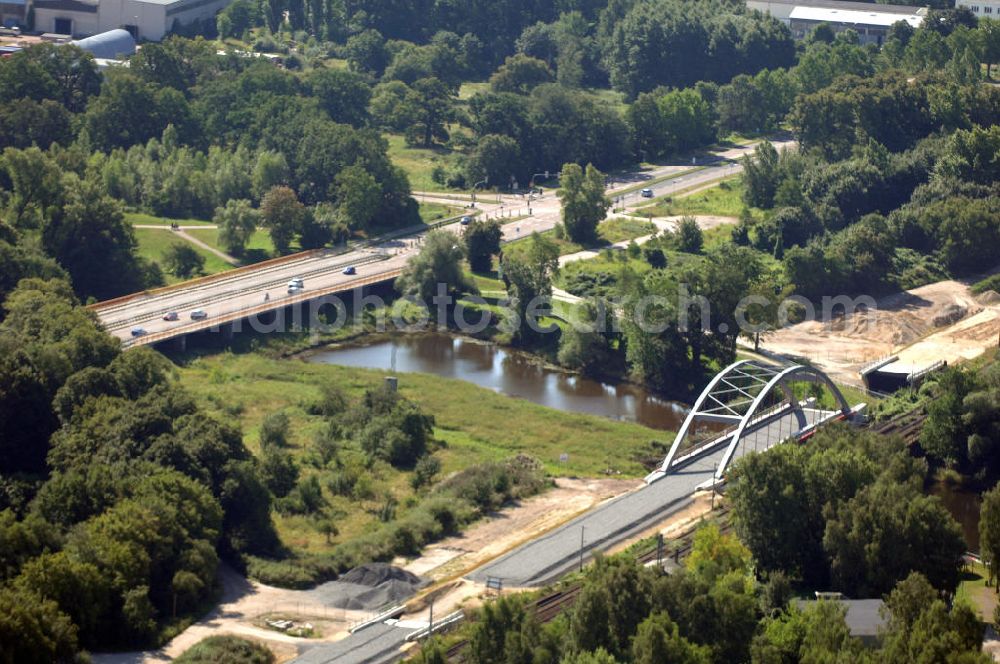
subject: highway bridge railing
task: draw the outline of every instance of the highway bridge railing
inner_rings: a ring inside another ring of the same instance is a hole
[[[297,304],[303,303],[329,295],[345,292],[368,285],[384,282],[398,277],[403,269],[397,268],[392,270],[361,278],[352,282],[305,292],[283,298],[277,298],[255,306],[242,308],[214,317],[185,324],[172,329],[123,340],[122,345],[126,348],[162,342],[181,336],[220,327],[225,324],[288,307]]]
[[[275,258],[217,273],[154,289],[136,292],[116,298],[87,305],[87,308],[100,313],[142,297],[154,297],[204,285],[216,285],[222,281],[299,261],[314,257],[334,257],[365,248],[372,247],[384,242],[416,235],[452,224],[461,219],[466,214],[460,214],[429,224],[414,225],[368,239],[348,243],[341,247],[309,250]]]

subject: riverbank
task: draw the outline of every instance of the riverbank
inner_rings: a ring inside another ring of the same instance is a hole
[[[293,557],[329,559],[338,547],[405,520],[422,509],[428,489],[414,487],[415,469],[380,462],[366,466],[354,440],[337,440],[339,462],[332,464],[317,463],[316,441],[329,425],[314,409],[325,386],[336,386],[351,400],[359,399],[365,391],[382,385],[389,372],[311,363],[298,359],[281,359],[257,353],[225,353],[198,357],[177,368],[177,380],[215,417],[241,427],[246,445],[259,457],[261,428],[266,417],[280,411],[288,420],[286,446],[303,480],[316,476],[335,534],[326,529],[324,520],[305,514],[273,513],[278,536]],[[646,472],[642,460],[662,454],[673,433],[585,414],[563,412],[481,388],[459,380],[423,374],[400,374],[398,392],[434,418],[433,452],[442,465],[436,479],[442,479],[466,469],[524,454],[536,458],[548,476],[638,478]],[[339,490],[337,485],[348,470],[361,478],[352,491]]]

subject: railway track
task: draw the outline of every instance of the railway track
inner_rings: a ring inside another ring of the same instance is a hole
[[[550,622],[574,605],[582,589],[582,584],[578,581],[549,593],[535,600],[526,607],[528,612],[533,614],[543,624]],[[694,535],[698,525],[686,529],[678,538],[671,539],[670,544],[676,545],[669,549],[665,546],[662,553],[663,560],[672,559],[679,562],[685,559],[690,553],[693,547]],[[462,639],[449,647],[444,654],[445,660],[451,664],[464,664],[467,660],[468,640]],[[726,533],[732,531],[732,524],[729,517],[730,509],[724,506],[712,513],[718,523],[721,532]],[[658,554],[656,545],[638,552],[635,557],[637,561],[644,565],[655,561]]]
[[[871,426],[872,431],[881,435],[900,435],[908,446],[919,442],[920,433],[928,416],[919,408],[893,418],[883,423]]]

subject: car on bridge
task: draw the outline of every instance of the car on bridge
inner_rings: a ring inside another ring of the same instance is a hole
[[[652,198],[654,194],[653,190],[650,188],[643,188],[640,193],[643,198]]]
[[[287,294],[294,294],[300,292],[304,289],[304,280],[301,278],[294,278],[288,282],[287,289]]]
[[[207,318],[209,314],[202,309],[194,309],[190,314],[190,318],[193,320],[203,320]]]
[[[135,338],[144,336],[148,333],[144,328],[140,327],[133,327],[130,332],[131,336]]]
[[[179,316],[176,311],[172,311],[165,314],[162,318],[165,322],[166,321],[170,322],[179,320]]]
[[[356,268],[354,266],[350,266],[346,268],[341,272],[345,275],[347,275],[352,276],[357,274]]]

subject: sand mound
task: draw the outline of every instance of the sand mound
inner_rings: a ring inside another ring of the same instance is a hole
[[[384,563],[370,563],[353,569],[343,575],[336,581],[325,583],[311,591],[319,601],[329,606],[352,610],[374,610],[390,604],[398,603],[412,596],[423,583],[419,577],[403,569]]]
[[[994,290],[987,290],[976,297],[977,301],[985,305],[996,305],[1000,304],[1000,293]]]
[[[933,317],[932,322],[935,327],[942,327],[950,325],[964,318],[968,314],[968,309],[964,306],[954,303],[945,306]]]

